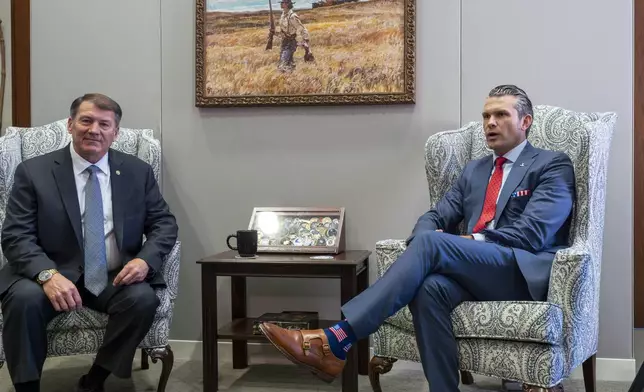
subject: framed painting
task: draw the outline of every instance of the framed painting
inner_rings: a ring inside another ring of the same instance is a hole
[[[395,104],[415,103],[415,0],[196,0],[196,107],[284,105]]]

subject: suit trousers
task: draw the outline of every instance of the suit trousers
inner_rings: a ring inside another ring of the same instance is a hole
[[[121,378],[131,377],[132,363],[138,346],[151,327],[159,301],[153,288],[146,282],[116,287],[111,284],[97,297],[82,287],[83,275],[76,284],[84,306],[108,314],[108,321],[102,345],[99,349],[94,363],[100,366]],[[28,279],[20,279],[8,289],[2,301],[3,328],[2,335],[8,370],[14,384],[40,380],[47,352],[47,324],[58,314],[38,283]],[[110,283],[117,273],[110,273]]]
[[[359,340],[373,333],[391,316],[403,307],[408,305],[413,317],[414,330],[425,375],[433,391],[450,392],[458,391],[459,378],[458,371],[458,349],[451,322],[451,311],[463,301],[491,301],[532,300],[526,282],[517,264],[512,249],[491,243],[463,238],[455,235],[433,231],[424,231],[416,235],[405,251],[391,266],[382,277],[366,290],[343,306],[341,310]]]

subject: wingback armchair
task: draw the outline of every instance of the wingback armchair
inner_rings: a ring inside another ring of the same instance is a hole
[[[29,128],[8,127],[6,133],[0,139],[0,225],[4,223],[7,202],[13,182],[15,170],[19,163],[30,158],[47,153],[66,146],[72,139],[67,130],[65,119],[47,125]],[[181,242],[177,241],[171,251],[164,260],[161,272],[167,284],[166,288],[155,291],[160,301],[151,329],[140,344],[143,370],[149,367],[148,358],[152,358],[153,363],[162,360],[162,372],[157,391],[164,392],[174,362],[173,353],[168,343],[169,329],[172,321],[174,302],[177,297]],[[88,354],[95,354],[102,343],[107,321],[107,315],[87,308],[83,308],[79,310],[61,314],[52,320],[48,326],[48,345],[47,349],[49,357]],[[112,148],[138,157],[152,166],[157,182],[160,174],[161,152],[160,142],[154,138],[152,130],[121,128],[117,140],[113,143]],[[0,368],[5,363],[4,350],[0,339]],[[0,265],[4,265],[7,261],[0,248]],[[0,313],[0,338],[2,329],[2,317]]]
[[[561,383],[577,367],[583,363],[586,392],[595,391],[595,356],[597,349],[600,278],[607,164],[612,134],[617,117],[616,113],[578,113],[551,106],[535,106],[534,121],[528,138],[533,145],[540,148],[563,151],[572,159],[576,178],[576,202],[574,206],[569,248],[558,251],[552,267],[548,294],[546,302],[464,302],[452,312],[452,326],[457,339],[462,384],[471,384],[473,380],[470,372],[522,383],[525,391],[544,389],[551,392],[561,389]],[[426,143],[426,168],[431,208],[443,196],[462,171],[467,161],[485,156],[490,153],[486,146],[481,122],[472,122],[457,130],[442,132],[430,136]],[[410,311],[406,306],[395,314],[373,335],[374,354],[369,367],[371,385],[374,391],[381,392],[379,376],[389,371],[396,360],[420,361]],[[406,247],[404,240],[391,239],[376,242],[377,273],[380,278]]]

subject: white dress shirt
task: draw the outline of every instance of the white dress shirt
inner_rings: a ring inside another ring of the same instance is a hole
[[[100,186],[103,205],[104,226],[106,253],[108,270],[112,271],[122,266],[117,245],[114,229],[111,186],[110,179],[110,169],[109,165],[108,154],[106,154],[95,164],[100,170],[97,174]],[[70,149],[73,166],[74,176],[80,209],[81,217],[81,227],[84,235],[85,203],[85,188],[90,174],[85,170],[93,164],[88,162],[77,153],[70,142]]]
[[[524,140],[521,144],[518,145],[507,153],[503,155],[507,160],[503,165],[503,174],[501,187],[498,195],[497,196],[497,203],[504,185],[514,164],[519,157],[528,141]],[[473,236],[475,240],[481,241],[485,241],[485,235],[481,233],[474,233]],[[495,152],[493,155],[493,168],[488,181],[490,180],[495,170],[494,161],[495,163],[497,156]],[[491,220],[486,227],[488,229],[495,229],[495,221]]]

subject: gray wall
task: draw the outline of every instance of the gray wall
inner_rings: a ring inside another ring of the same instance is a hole
[[[579,110],[617,110],[621,117],[615,137],[609,180],[605,253],[602,285],[600,357],[632,358],[632,286],[617,280],[632,281],[632,209],[631,0],[614,0],[608,8],[603,0],[571,0],[565,4],[551,0],[538,5],[508,0],[469,1],[417,1],[417,102],[416,106],[223,109],[194,108],[194,0],[149,0],[133,5],[124,1],[87,5],[79,0],[53,5],[41,0],[33,4],[34,54],[34,122],[41,123],[65,116],[69,101],[83,89],[103,90],[119,98],[126,111],[124,126],[160,127],[164,150],[164,193],[177,216],[184,245],[179,295],[171,338],[200,340],[200,276],[196,259],[226,249],[225,236],[247,226],[254,206],[346,206],[348,247],[374,250],[376,240],[405,237],[426,207],[427,195],[423,164],[423,145],[429,135],[479,118],[481,105],[489,88],[498,83],[516,83],[525,87],[537,103],[556,104]],[[339,282],[271,279],[248,279],[250,316],[290,308],[316,308],[324,318],[339,317]],[[100,17],[125,20],[125,28],[77,28],[80,19]],[[230,319],[229,279],[220,278],[220,323]],[[89,44],[98,54],[105,47],[115,58],[94,56],[73,48]],[[54,33],[65,38],[49,42]],[[546,19],[553,24],[547,29],[541,24]],[[71,71],[70,66],[92,72]]]
[[[88,92],[103,92],[118,101],[124,110],[123,125],[129,127],[144,127],[159,130],[161,123],[160,7],[159,0],[121,0],[99,1],[69,0],[61,1],[31,0],[32,34],[32,79],[31,84],[32,106],[32,124],[42,124],[65,118],[69,115],[69,107],[73,99]]]

